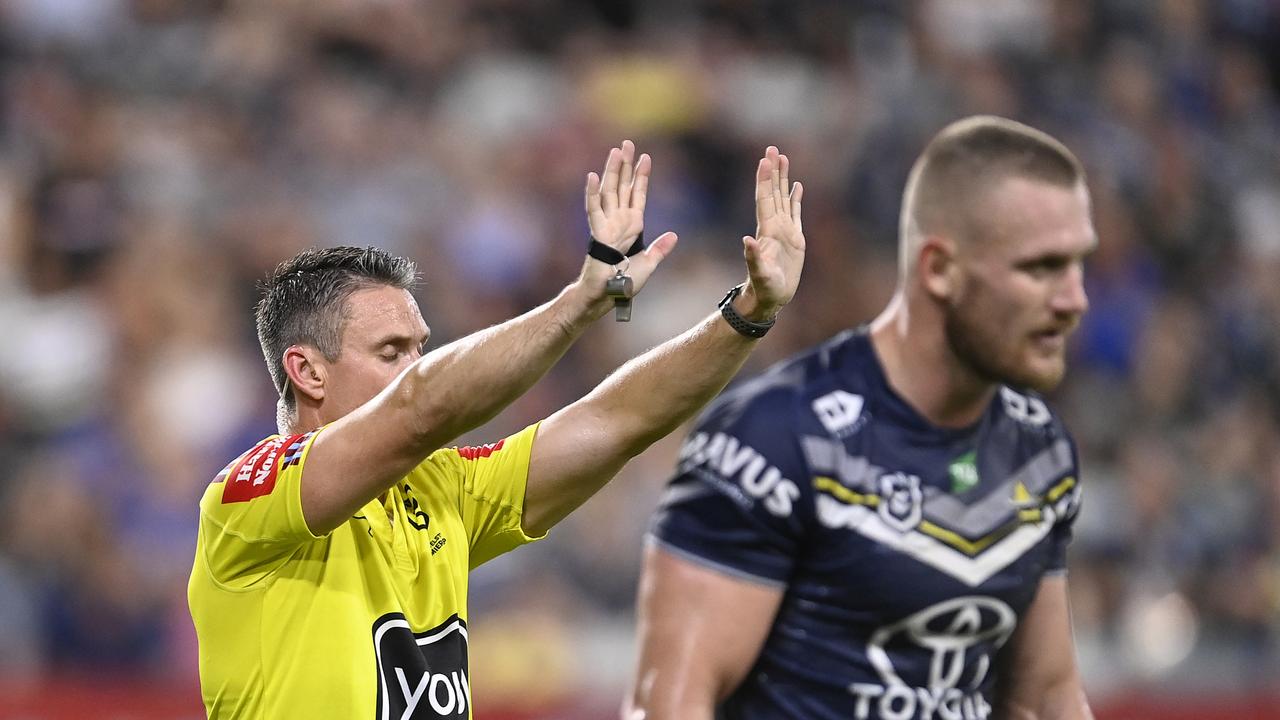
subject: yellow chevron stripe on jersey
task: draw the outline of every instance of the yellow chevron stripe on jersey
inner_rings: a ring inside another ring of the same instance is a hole
[[[1012,533],[1021,523],[1017,522],[1012,522],[989,534],[975,541],[971,541],[952,531],[925,520],[920,523],[918,530],[923,533],[941,541],[970,556],[976,556],[1000,540]]]
[[[875,495],[858,493],[841,484],[833,478],[822,476],[814,478],[813,483],[815,488],[833,495],[837,498],[849,504],[864,505],[870,507],[877,507],[880,501],[879,496]]]
[[[1015,485],[1012,500],[1014,507],[1019,508],[1013,519],[977,539],[970,539],[951,529],[930,520],[921,520],[915,531],[939,541],[971,557],[976,557],[1017,530],[1019,526],[1036,524],[1045,520],[1044,508],[1062,497],[1076,485],[1076,477],[1068,476],[1056,484],[1041,498],[1034,497],[1021,482]],[[820,475],[812,480],[815,490],[826,493],[847,504],[877,509],[881,501],[880,495],[859,493],[830,477]]]
[[[1055,502],[1077,485],[1077,479],[1073,476],[1068,476],[1052,488],[1046,494],[1046,499],[1050,502]]]

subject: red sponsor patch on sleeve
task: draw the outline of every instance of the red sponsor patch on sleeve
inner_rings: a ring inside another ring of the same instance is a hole
[[[476,460],[480,458],[486,458],[502,448],[505,440],[499,440],[498,442],[486,444],[481,446],[466,446],[455,448],[456,452],[463,458],[469,460]]]
[[[305,441],[306,435],[293,435],[287,437],[279,436],[262,441],[233,466],[226,475],[222,503],[224,504],[248,501],[271,493],[274,489],[280,468],[282,456],[288,451]]]

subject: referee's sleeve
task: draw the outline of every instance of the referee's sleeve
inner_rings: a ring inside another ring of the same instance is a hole
[[[503,553],[540,538],[527,535],[522,528],[523,507],[533,440],[538,426],[537,422],[521,431],[497,442],[481,446],[448,448],[433,453],[431,460],[438,462],[461,478],[460,508],[470,545],[470,567],[474,568]]]
[[[233,587],[247,587],[269,575],[301,544],[317,539],[307,526],[302,513],[300,492],[302,471],[317,431],[304,434],[268,437],[227,467],[206,490],[201,502],[198,549],[215,581]]]

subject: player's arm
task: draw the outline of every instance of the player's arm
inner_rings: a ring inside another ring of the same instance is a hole
[[[540,425],[532,449],[522,521],[525,532],[535,535],[546,531],[603,486],[628,460],[674,430],[713,398],[736,373],[758,342],[735,331],[717,311],[689,331],[628,362],[585,397],[552,415]],[[771,146],[759,163],[756,176],[757,234],[742,239],[749,280],[734,305],[745,318],[761,323],[774,317],[795,293],[803,263],[805,246],[801,225],[801,184],[789,187],[789,160]]]
[[[327,427],[313,443],[302,478],[301,495],[303,514],[311,531],[319,535],[332,530],[430,454],[463,433],[485,423],[533,385],[554,364],[589,325],[612,309],[612,300],[605,295],[605,283],[614,273],[614,268],[588,256],[578,279],[551,301],[516,318],[458,340],[418,359],[371,401]],[[586,199],[592,234],[598,241],[624,253],[641,232],[651,163],[647,154],[634,163],[634,146],[628,141],[610,151],[602,177],[593,172],[587,177]],[[637,292],[676,243],[676,235],[666,232],[644,252],[630,258],[628,270]]]
[[[623,719],[666,720],[713,720],[716,706],[741,684],[760,652],[783,597],[783,589],[730,576],[681,558],[653,543],[646,548],[639,592],[637,633],[640,640],[638,669],[623,709]]]
[[[1075,648],[1071,632],[1066,575],[1052,575],[1042,579],[1036,595],[1004,653],[1001,664],[1004,668],[998,691],[998,717],[1007,720],[1092,720],[1093,716],[1089,708],[1077,666]]]

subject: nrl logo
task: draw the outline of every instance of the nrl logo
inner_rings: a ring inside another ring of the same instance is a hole
[[[915,529],[921,521],[922,517],[923,496],[920,478],[915,475],[898,472],[883,475],[879,478],[878,487],[880,498],[877,510],[882,520],[891,527],[900,532],[905,533]]]

